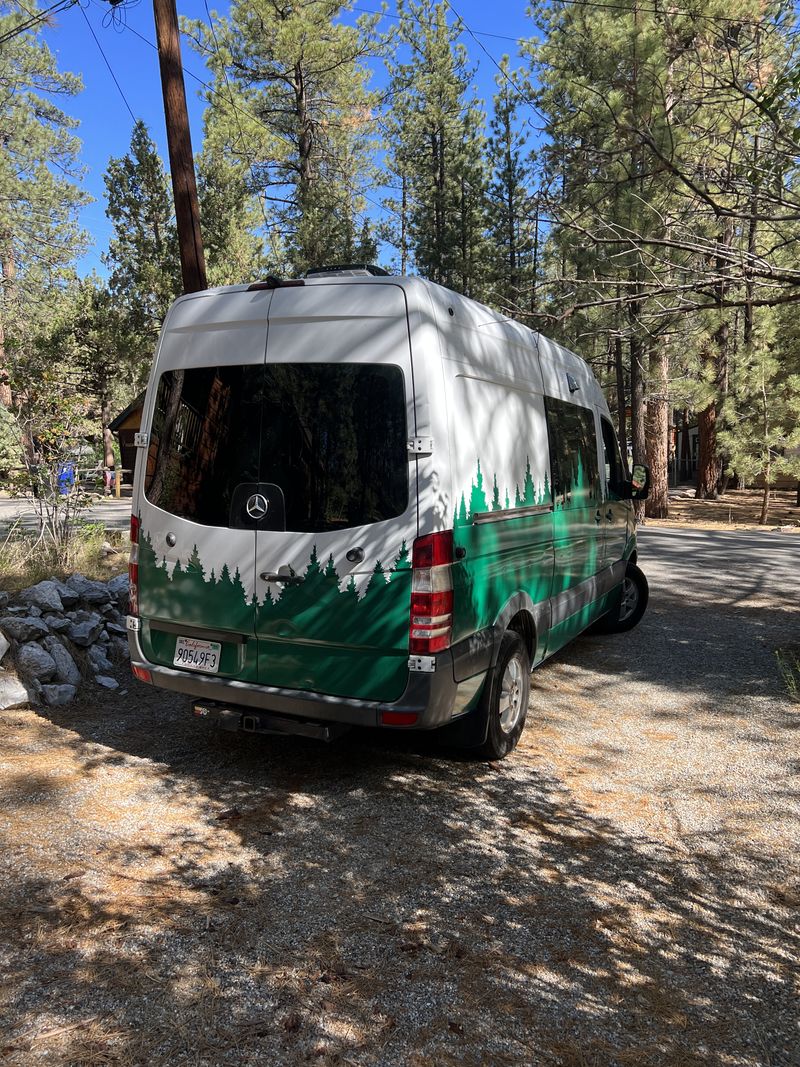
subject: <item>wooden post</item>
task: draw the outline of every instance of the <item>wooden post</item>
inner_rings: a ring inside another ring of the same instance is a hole
[[[115,472],[115,496],[118,500],[121,497],[122,472],[118,468]]]
[[[205,261],[200,226],[198,200],[181,59],[178,21],[175,0],[153,0],[154,15],[160,66],[171,176],[174,197],[184,293],[207,289]]]

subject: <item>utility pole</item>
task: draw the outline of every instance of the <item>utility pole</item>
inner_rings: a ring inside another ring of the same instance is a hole
[[[171,176],[174,198],[184,293],[196,292],[207,288],[206,269],[200,225],[197,191],[181,59],[178,19],[175,0],[153,0],[154,15],[161,75]]]

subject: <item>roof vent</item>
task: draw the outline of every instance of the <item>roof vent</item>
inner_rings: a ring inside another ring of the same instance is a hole
[[[361,263],[354,264],[337,264],[311,268],[305,272],[304,277],[362,276],[390,276],[390,272],[376,265]]]
[[[568,386],[570,393],[577,391],[580,387],[578,382],[573,375],[567,372],[566,374]]]
[[[273,290],[278,288],[303,286],[305,282],[301,279],[287,279],[289,280],[280,279],[272,275],[268,275],[266,280],[255,282],[249,285],[247,291]]]

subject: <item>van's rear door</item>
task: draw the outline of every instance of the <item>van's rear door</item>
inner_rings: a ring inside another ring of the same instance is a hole
[[[264,366],[270,291],[198,294],[180,301],[172,308],[164,329],[144,414],[148,437],[147,464],[138,490],[140,529],[139,560],[139,609],[142,622],[142,645],[148,659],[162,665],[253,682],[257,680],[257,649],[255,637],[256,527],[246,509],[259,475]]]
[[[408,323],[404,290],[391,284],[317,283],[275,291],[270,309],[262,412],[260,485],[268,506],[257,535],[256,589],[259,681],[267,685],[369,700],[391,701],[401,697],[407,678],[412,543],[417,531],[416,463],[408,452],[408,438],[414,434],[414,398]]]

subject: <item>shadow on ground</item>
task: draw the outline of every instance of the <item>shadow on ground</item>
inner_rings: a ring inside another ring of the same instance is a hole
[[[798,884],[756,842],[673,844],[666,835],[622,830],[612,811],[590,810],[558,775],[543,772],[532,732],[514,758],[499,766],[446,757],[429,742],[353,733],[329,748],[294,739],[226,739],[198,732],[182,701],[134,683],[112,709],[85,704],[45,719],[26,712],[3,720],[3,749],[10,754],[2,793],[15,818],[5,823],[2,911],[3,973],[0,1063],[484,1065],[496,1064],[635,1065],[788,1065],[797,1063]],[[718,700],[721,722],[754,687],[760,666],[731,659],[726,605],[712,628],[703,597],[687,600],[663,587],[654,598],[652,615],[630,642],[582,639],[556,662],[601,691],[624,671],[635,682]],[[686,633],[705,635],[714,670],[700,662]],[[771,640],[775,612],[762,616]],[[627,757],[622,738],[614,758]]]

